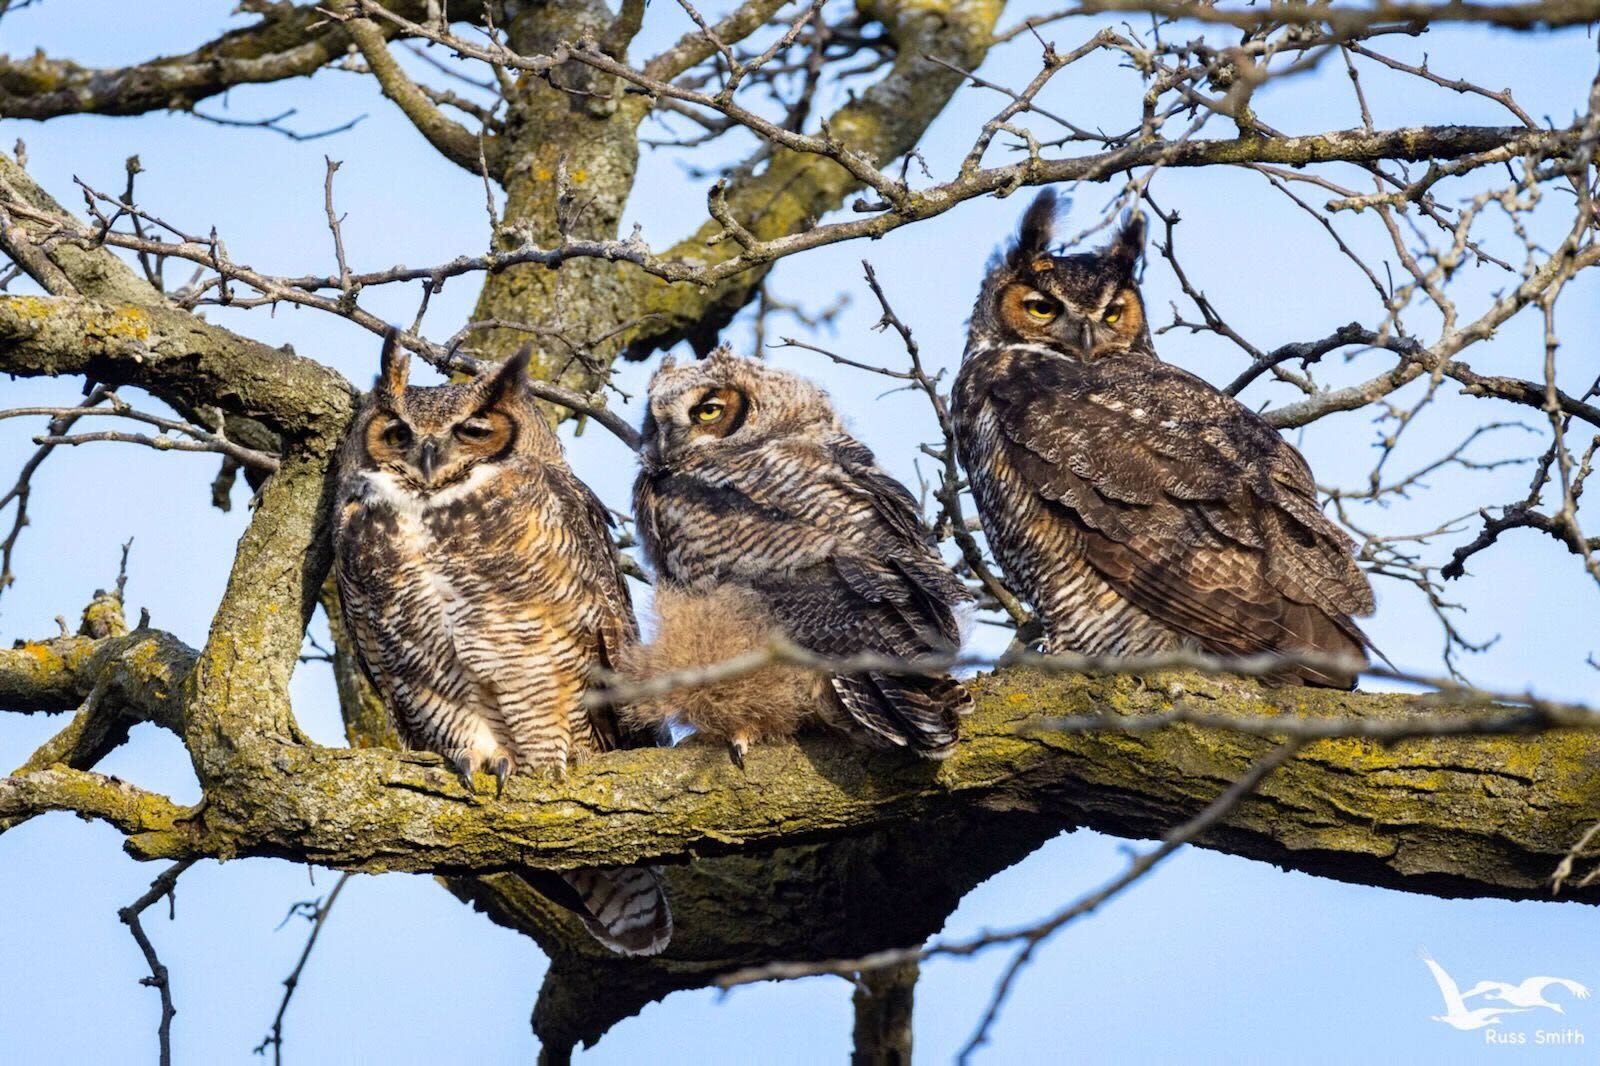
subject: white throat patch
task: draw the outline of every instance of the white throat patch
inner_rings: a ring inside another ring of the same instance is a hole
[[[363,471],[360,475],[366,489],[366,497],[369,502],[387,507],[399,517],[420,520],[428,512],[449,506],[468,495],[481,489],[497,473],[492,466],[482,465],[472,471],[466,478],[435,493],[421,494],[409,488],[390,473],[383,471]]]

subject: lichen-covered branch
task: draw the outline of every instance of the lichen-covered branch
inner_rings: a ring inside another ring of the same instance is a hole
[[[194,664],[196,653],[170,634],[156,630],[142,629],[123,635],[96,639],[78,634],[48,640],[19,642],[15,647],[0,650],[0,711],[57,713],[77,708],[95,692],[106,705],[137,721],[150,721],[179,733],[183,727],[182,682]]]
[[[953,757],[935,766],[888,754],[866,754],[823,737],[754,750],[742,775],[711,747],[618,752],[582,765],[563,782],[515,778],[501,801],[468,793],[438,758],[420,753],[325,749],[279,737],[242,757],[184,831],[138,837],[129,846],[142,856],[272,855],[347,869],[476,872],[527,866],[554,868],[676,859],[774,847],[972,810],[1024,811],[1125,836],[1152,837],[1206,804],[1271,742],[1177,723],[1151,733],[1030,731],[1028,721],[1106,710],[1138,714],[1166,709],[1171,697],[1135,682],[1010,671],[974,683],[978,706]],[[1446,895],[1536,896],[1545,893],[1550,872],[1583,828],[1600,817],[1600,770],[1591,757],[1593,733],[1555,730],[1535,736],[1420,739],[1391,745],[1350,738],[1317,741],[1200,843],[1327,876]],[[1251,682],[1183,675],[1184,698],[1223,713],[1389,719],[1415,708],[1417,697],[1260,688]]]
[[[1125,182],[1124,205],[1143,200],[1167,222],[1166,258],[1204,321],[1180,324],[1226,336],[1251,360],[1233,392],[1268,374],[1306,397],[1267,413],[1281,427],[1366,407],[1405,427],[1396,393],[1449,386],[1543,411],[1555,435],[1524,509],[1489,522],[1468,555],[1514,527],[1553,533],[1594,565],[1576,505],[1597,448],[1564,445],[1566,427],[1600,420],[1594,393],[1555,375],[1554,303],[1568,280],[1600,262],[1590,184],[1600,113],[1600,78],[1570,128],[1539,127],[1510,97],[1358,48],[1345,53],[1361,127],[1291,136],[1251,109],[1256,90],[1350,44],[1440,21],[1552,26],[1593,20],[1596,0],[1543,0],[1499,6],[1381,1],[1365,9],[1280,3],[1226,10],[1184,0],[1093,0],[1068,12],[1140,10],[1158,18],[1097,25],[1079,49],[1044,52],[1027,85],[979,67],[993,44],[1001,0],[866,0],[830,25],[823,4],[749,0],[715,23],[683,4],[698,30],[636,67],[626,54],[644,13],[640,0],[489,4],[470,12],[493,30],[459,36],[434,0],[251,3],[261,21],[181,56],[99,72],[52,58],[0,59],[0,112],[11,118],[184,109],[231,86],[305,75],[354,52],[347,69],[370,75],[438,152],[484,178],[489,233],[436,267],[350,268],[328,182],[324,197],[338,272],[273,277],[230,259],[221,236],[168,223],[126,194],[84,188],[88,213],[70,216],[11,159],[0,157],[0,249],[45,295],[0,295],[0,373],[88,378],[92,407],[122,383],[148,390],[188,421],[141,418],[253,460],[256,506],[203,649],[122,622],[0,651],[0,711],[72,714],[0,787],[0,831],[57,810],[114,825],[136,858],[277,857],[354,871],[432,872],[496,920],[533,934],[553,961],[534,1021],[552,1061],[644,1003],[774,959],[849,960],[922,943],[970,888],[1069,825],[1166,842],[1153,862],[1187,841],[1327,876],[1442,895],[1543,896],[1600,822],[1599,712],[1441,686],[1431,697],[1269,689],[1229,676],[1102,676],[1112,665],[1009,656],[1001,673],[970,681],[978,704],[951,759],[935,765],[818,736],[755,749],[741,773],[709,746],[607,753],[557,779],[514,778],[503,797],[472,792],[434,755],[399,750],[384,708],[355,667],[326,578],[333,457],[357,393],[323,364],[216,327],[190,312],[204,305],[304,307],[378,331],[386,321],[361,303],[365,289],[406,284],[426,290],[405,342],[446,370],[470,372],[533,338],[538,395],[632,432],[600,407],[614,360],[686,341],[705,349],[780,258],[934,219],[970,200],[1052,182]],[[1172,256],[1173,213],[1154,207],[1151,176],[1191,167],[1248,167],[1285,192],[1307,182],[1336,197],[1319,209],[1288,193],[1366,273],[1384,310],[1311,342],[1257,347],[1224,322]],[[659,251],[617,228],[635,181],[643,121],[664,115],[714,137],[735,130],[761,145]],[[678,930],[667,954],[644,962],[610,957],[536,888],[550,869],[664,862]],[[1377,128],[1353,58],[1503,106],[1514,126]],[[1143,109],[1127,130],[1089,131],[1040,106],[1044,86],[1067,65],[1103,52],[1142,82]],[[287,690],[318,597],[328,612],[350,748],[320,748],[297,729]],[[143,720],[182,737],[205,796],[193,809],[93,770]],[[909,178],[918,142],[963,84],[1008,98],[949,176]],[[1457,357],[1535,305],[1547,316],[1545,381],[1478,374]],[[490,107],[413,81],[388,51],[393,38],[425,40],[482,66]],[[483,284],[474,316],[443,346],[423,335],[429,298],[474,274]],[[1370,219],[1392,236],[1399,283],[1381,284],[1328,219]],[[1580,210],[1560,246],[1538,248],[1523,223],[1548,185],[1573,186]],[[904,997],[864,997],[860,1043],[905,1055]],[[1475,261],[1509,272],[1487,307],[1460,315],[1447,292],[1452,274]],[[1347,389],[1316,381],[1334,351],[1374,347],[1394,365]],[[1472,220],[1492,205],[1528,245],[1522,270],[1497,259]],[[1505,164],[1512,184],[1445,208],[1441,189]],[[1166,15],[1238,28],[1223,46],[1166,32]],[[1438,337],[1426,342],[1400,316],[1426,299],[1442,316]],[[166,259],[202,268],[185,290],[162,292]],[[944,471],[952,528],[964,535],[953,459]],[[1368,499],[1396,497],[1421,478],[1378,477]],[[1336,185],[1335,161],[1372,176],[1371,190]],[[985,166],[1002,131],[1028,153]],[[1564,896],[1600,902],[1600,886],[1573,877]],[[818,86],[847,102],[818,122]],[[938,390],[913,355],[914,377],[939,407]],[[1066,136],[1043,145],[1032,119]],[[1396,558],[1368,539],[1364,561]],[[1537,495],[1560,475],[1560,504]],[[1201,129],[1220,115],[1238,134]]]
[[[183,410],[215,409],[261,421],[288,435],[339,431],[353,410],[354,390],[340,375],[318,363],[248,339],[165,305],[103,302],[75,297],[0,296],[0,372],[22,376],[84,375],[102,383],[142,387]]]
[[[168,799],[114,777],[60,766],[56,766],[0,778],[0,832],[44,813],[60,811],[103,821],[128,835],[127,847],[136,854],[156,845],[166,850],[178,849],[178,842],[186,835],[180,824],[188,812]]]

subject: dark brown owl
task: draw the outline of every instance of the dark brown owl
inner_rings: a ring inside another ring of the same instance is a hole
[[[1351,618],[1374,611],[1372,590],[1352,556],[1353,541],[1319,510],[1313,478],[1303,457],[1260,417],[1198,377],[1160,361],[1153,348],[1135,273],[1143,252],[1144,221],[1132,216],[1104,249],[1063,257],[1050,251],[1057,199],[1047,189],[1026,212],[1016,239],[993,261],[976,304],[952,403],[959,449],[990,544],[1013,586],[1032,603],[1043,625],[1045,651],[1137,656],[1185,646],[1219,654],[1308,652],[1364,662],[1369,642]],[[1296,665],[1282,671],[1282,681],[1349,687],[1351,675]]]

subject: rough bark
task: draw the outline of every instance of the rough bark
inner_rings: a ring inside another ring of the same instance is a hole
[[[709,986],[723,974],[776,959],[823,960],[918,943],[938,932],[960,901],[972,888],[1027,856],[1062,829],[1053,819],[1021,813],[1000,814],[975,809],[963,815],[917,820],[864,834],[847,833],[825,841],[788,846],[765,853],[726,855],[667,868],[664,876],[675,914],[675,940],[663,957],[625,961],[596,948],[571,917],[528,889],[526,882],[508,875],[452,883],[451,889],[499,923],[533,935],[552,960],[534,1011],[533,1026],[546,1052],[557,1062],[578,1043],[593,1044],[611,1026],[675,991]]]
[[[269,684],[213,696],[209,686],[222,656],[272,642],[268,631],[208,649],[187,682],[191,748],[226,748],[234,758],[216,770],[226,782],[178,831],[147,824],[129,849],[143,858],[274,855],[346,869],[468,872],[683,860],[779,847],[976,811],[1027,813],[1128,837],[1152,837],[1196,812],[1266,748],[1268,741],[1179,725],[1149,734],[1018,732],[1031,719],[1104,710],[1138,715],[1167,708],[1169,697],[1136,681],[1008,672],[972,681],[977,707],[952,758],[938,764],[853,749],[825,735],[755,749],[741,774],[713,746],[617,752],[575,768],[564,782],[513,778],[502,801],[468,793],[436,757],[424,753],[320,748],[275,725],[281,703]],[[1389,747],[1362,740],[1319,741],[1239,808],[1203,845],[1325,876],[1446,896],[1538,897],[1546,893],[1549,873],[1586,825],[1600,819],[1600,749],[1588,732],[1554,731],[1531,737],[1471,737],[1406,741]],[[1266,689],[1253,683],[1182,675],[1186,697],[1230,713],[1387,719],[1416,710],[1415,696]],[[56,654],[48,641],[0,653],[0,677],[16,675],[18,662]],[[280,593],[285,614],[302,602],[298,565]],[[295,622],[262,622],[286,642]],[[26,777],[8,780],[11,812]],[[227,720],[248,710],[248,728],[228,730]],[[1574,897],[1600,899],[1600,888]]]
[[[638,155],[637,129],[654,103],[578,61],[553,71],[554,82],[600,96],[574,96],[535,76],[521,76],[499,145],[507,200],[501,226],[504,241],[557,245],[563,229],[576,237],[613,238],[634,179]],[[707,351],[720,328],[753,297],[767,267],[754,268],[714,286],[673,285],[617,262],[591,259],[566,262],[558,272],[535,264],[515,267],[487,276],[474,318],[517,321],[578,340],[635,322],[576,359],[567,343],[535,334],[536,366],[543,376],[587,393],[621,350],[638,359],[686,338]],[[980,64],[1003,5],[993,0],[949,0],[915,4],[884,0],[867,8],[896,46],[896,59],[887,75],[829,118],[829,126],[837,140],[884,164],[912,149],[963,79],[923,58],[933,54],[966,68]],[[861,187],[846,170],[828,158],[778,149],[760,173],[732,179],[727,194],[728,207],[761,240],[805,231]],[[601,38],[611,18],[599,0],[523,8],[508,28],[511,44],[525,55],[546,54],[586,33]],[[710,220],[665,253],[671,257],[712,264],[735,256],[739,248]],[[655,77],[668,78],[702,54],[703,42],[681,45],[649,67]],[[496,330],[484,334],[486,353],[502,358],[528,339],[527,332]]]
[[[101,818],[129,833],[128,849],[140,857],[272,855],[351,869],[485,873],[514,866],[567,867],[597,862],[665,861],[678,932],[667,954],[652,960],[620,960],[597,949],[569,915],[511,876],[450,877],[448,887],[499,922],[533,935],[553,960],[534,1018],[541,1040],[552,1050],[589,1042],[648,1003],[761,961],[852,956],[917,942],[936,932],[965,893],[1065,828],[1084,826],[1124,836],[1151,838],[1191,815],[1234,780],[1269,742],[1180,725],[1147,735],[1018,733],[1030,719],[1107,709],[1134,715],[1167,709],[1171,684],[1215,711],[1388,719],[1416,708],[1414,696],[1265,689],[1254,683],[1186,675],[1153,683],[1010,672],[973,681],[978,708],[954,757],[938,766],[859,751],[823,736],[752,750],[742,775],[709,746],[614,753],[576,769],[565,783],[514,779],[503,802],[467,794],[437,759],[416,753],[321,749],[283,735],[239,753],[205,807],[187,810],[121,782],[61,766],[36,768],[0,782],[0,828],[45,807]],[[1552,869],[1586,826],[1600,818],[1600,748],[1592,734],[1570,731],[1536,736],[1407,741],[1390,747],[1356,739],[1317,742],[1198,845],[1339,879],[1448,896],[1544,897]],[[73,635],[0,652],[0,706],[37,711],[70,709],[104,676],[115,677],[120,698],[154,716],[198,654],[159,633],[141,631],[95,642]],[[1595,903],[1599,887],[1566,896]]]
[[[913,1038],[912,1021],[915,989],[920,967],[914,961],[859,975],[853,995],[855,1020],[851,1066],[911,1066]]]

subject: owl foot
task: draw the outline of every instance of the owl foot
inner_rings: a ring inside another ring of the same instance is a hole
[[[545,780],[563,782],[568,778],[569,760],[565,753],[543,754],[535,760],[524,764],[521,768],[524,773],[537,776]]]
[[[503,793],[505,780],[516,768],[515,759],[504,749],[499,747],[487,752],[477,748],[465,748],[449,752],[447,759],[458,774],[464,786],[469,792],[476,793],[474,774],[481,769],[492,774],[496,777],[496,799],[500,798]]]
[[[729,742],[728,746],[730,759],[734,765],[742,771],[745,769],[745,755],[748,750],[749,744],[747,739],[743,737],[733,737]]]

